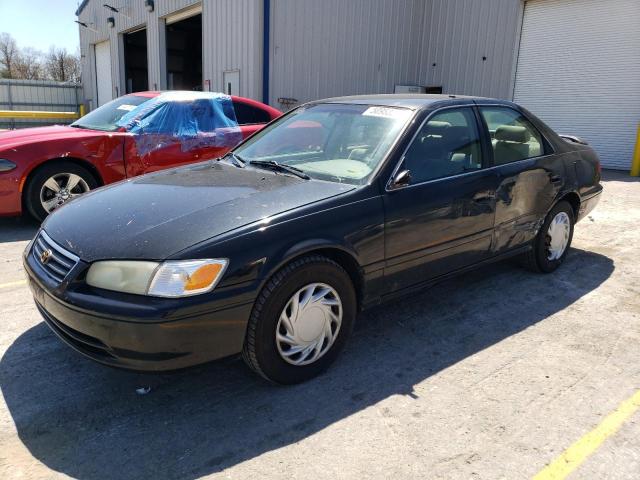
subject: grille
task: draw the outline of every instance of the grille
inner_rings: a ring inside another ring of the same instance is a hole
[[[42,230],[35,239],[32,249],[32,254],[37,264],[53,279],[59,283],[61,283],[76,264],[79,258],[58,245]]]

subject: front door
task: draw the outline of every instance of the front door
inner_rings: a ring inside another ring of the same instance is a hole
[[[472,107],[446,108],[432,114],[422,126],[409,146],[397,171],[408,170],[411,178],[408,185],[396,188],[389,186],[385,195],[385,274],[389,293],[418,284],[485,259],[489,256],[494,222],[496,177],[495,172],[485,169],[477,117]]]
[[[125,155],[127,167],[127,173],[129,177],[173,167],[219,157],[223,155],[243,140],[243,131],[233,118],[233,111],[224,109],[232,109],[232,103],[220,104],[207,98],[188,101],[169,101],[160,105],[136,124],[132,129],[125,146]]]

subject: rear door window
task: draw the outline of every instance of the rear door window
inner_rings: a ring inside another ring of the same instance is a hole
[[[502,165],[540,156],[545,154],[544,142],[540,133],[523,114],[509,107],[480,107],[480,112],[488,127],[491,139],[495,165]]]
[[[234,101],[233,103],[237,121],[239,125],[263,124],[268,123],[271,119],[269,113],[261,109],[245,103]]]

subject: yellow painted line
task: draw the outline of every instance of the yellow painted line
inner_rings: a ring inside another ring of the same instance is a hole
[[[22,111],[4,110],[0,110],[0,118],[12,118],[53,119],[75,119],[79,118],[77,112],[66,112],[44,111]]]
[[[627,419],[629,419],[640,407],[640,389],[634,395],[620,404],[616,410],[611,413],[598,425],[593,430],[586,434],[567,449],[556,459],[537,474],[533,480],[553,480],[564,479],[572,472],[592,454],[596,451],[605,440],[617,432]]]
[[[7,288],[24,285],[26,284],[26,280],[17,280],[19,281],[15,281],[6,283],[0,283],[0,289]]]

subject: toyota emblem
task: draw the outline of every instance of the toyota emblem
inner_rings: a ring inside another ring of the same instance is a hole
[[[40,258],[42,264],[45,265],[47,264],[52,256],[53,253],[52,250],[48,249],[46,250],[45,250],[41,253]]]

